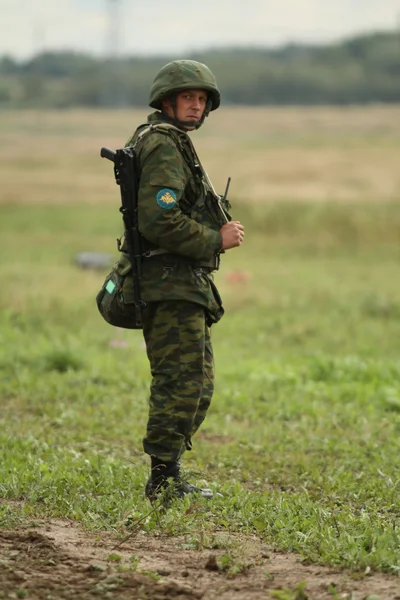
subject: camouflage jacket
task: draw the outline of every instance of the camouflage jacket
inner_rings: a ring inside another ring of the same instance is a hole
[[[222,303],[210,272],[218,268],[222,244],[221,227],[230,218],[227,202],[222,208],[220,198],[215,192],[199,160],[188,135],[165,120],[159,111],[148,116],[148,123],[140,126],[129,140],[126,146],[135,146],[139,164],[140,174],[138,201],[139,229],[142,237],[143,258],[140,285],[141,296],[143,301],[186,300],[205,306],[210,323],[218,321],[223,314]]]

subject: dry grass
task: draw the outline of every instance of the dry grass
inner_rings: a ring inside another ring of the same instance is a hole
[[[204,128],[194,135],[195,143],[216,188],[222,192],[228,175],[232,176],[231,194],[236,201],[259,202],[274,200],[330,200],[353,201],[396,200],[400,198],[400,171],[398,167],[400,147],[400,106],[372,106],[341,108],[261,108],[229,107],[211,115]],[[98,158],[101,145],[120,148],[138,124],[144,120],[148,110],[126,111],[4,112],[0,129],[0,204],[27,202],[60,203],[96,203],[115,202],[116,190],[110,165]]]

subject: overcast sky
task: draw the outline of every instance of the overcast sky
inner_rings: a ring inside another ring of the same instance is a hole
[[[357,33],[400,27],[400,0],[0,0],[0,55],[8,54],[16,58],[26,58],[43,50],[70,49],[104,55],[110,48],[112,40],[118,40],[117,51],[121,54],[175,54],[181,57],[192,50],[233,45],[275,46],[294,41],[314,43],[332,41]],[[113,7],[114,17],[110,15]]]

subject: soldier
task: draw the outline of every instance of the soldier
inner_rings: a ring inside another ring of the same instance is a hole
[[[135,146],[140,174],[138,197],[139,228],[142,240],[143,262],[140,284],[141,296],[146,303],[143,313],[143,332],[152,375],[147,430],[143,442],[144,450],[151,458],[151,473],[145,488],[146,496],[153,501],[166,488],[177,497],[196,492],[207,498],[213,497],[211,490],[198,488],[183,480],[180,473],[180,459],[184,451],[192,448],[192,437],[204,420],[212,397],[214,386],[213,353],[209,328],[220,319],[224,311],[211,273],[219,267],[220,253],[243,244],[244,229],[240,222],[231,220],[228,202],[217,194],[201,164],[187,132],[198,129],[208,115],[220,106],[220,95],[214,75],[206,65],[190,60],[177,60],[164,66],[155,77],[150,93],[150,106],[157,110],[149,116],[146,124],[140,125],[126,145]]]

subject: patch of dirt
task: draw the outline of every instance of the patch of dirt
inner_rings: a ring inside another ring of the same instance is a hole
[[[36,527],[19,531],[0,530],[0,599],[25,598],[29,600],[85,600],[96,599],[135,600],[265,600],[271,597],[269,592],[280,590],[293,590],[287,597],[296,600],[324,600],[341,599],[362,600],[375,593],[382,600],[400,600],[400,578],[376,573],[360,576],[347,572],[302,564],[297,555],[272,552],[257,537],[231,536],[221,533],[219,539],[226,546],[232,543],[232,553],[225,549],[192,550],[186,538],[156,537],[136,532],[123,542],[109,533],[88,534],[69,521],[55,520],[37,523]],[[305,593],[294,592],[301,582],[305,582]],[[335,585],[336,595],[328,588]]]

